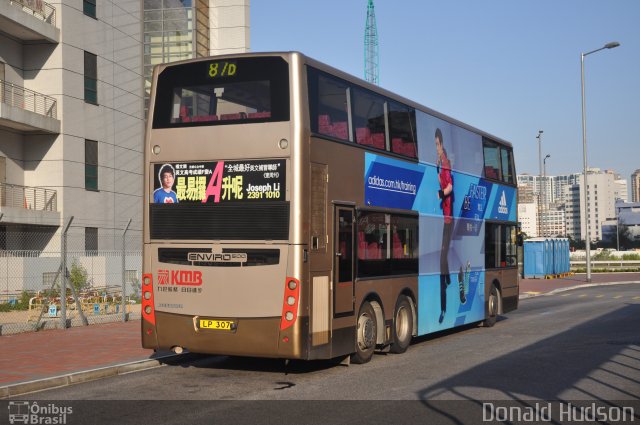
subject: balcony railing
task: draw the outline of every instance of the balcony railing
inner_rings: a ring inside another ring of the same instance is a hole
[[[0,102],[15,107],[30,111],[38,114],[57,119],[57,101],[52,97],[32,91],[8,82],[0,80]]]
[[[57,212],[57,191],[52,189],[37,187],[29,187],[4,183],[0,183],[0,201],[2,206],[41,211],[48,211]]]
[[[41,0],[7,0],[10,4],[21,9],[26,13],[30,14],[39,19],[56,27],[56,11],[54,7],[47,3]]]

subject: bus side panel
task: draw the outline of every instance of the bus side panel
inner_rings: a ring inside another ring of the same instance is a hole
[[[356,287],[356,300],[372,299],[379,303],[383,313],[384,319],[384,325],[385,343],[391,342],[391,335],[393,323],[394,310],[398,297],[403,294],[409,297],[419,311],[420,307],[416,304],[419,304],[419,279],[417,275],[411,276],[403,276],[389,277],[367,280],[358,280]],[[379,322],[378,326],[383,326]]]
[[[519,294],[519,277],[517,268],[507,268],[509,269],[495,270],[495,276],[498,280],[502,298],[501,313],[506,313],[517,309]],[[489,286],[488,290],[490,290]]]

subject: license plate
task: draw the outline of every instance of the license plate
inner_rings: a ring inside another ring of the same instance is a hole
[[[217,330],[232,331],[236,329],[236,325],[234,321],[228,320],[199,319],[199,329],[208,329]]]

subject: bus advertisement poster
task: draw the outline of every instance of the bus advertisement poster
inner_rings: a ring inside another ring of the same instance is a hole
[[[153,203],[215,203],[240,202],[281,201],[286,200],[286,160],[249,160],[247,161],[187,162],[154,164],[154,182]]]

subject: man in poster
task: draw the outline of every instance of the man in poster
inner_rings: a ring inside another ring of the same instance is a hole
[[[449,270],[448,257],[449,249],[451,241],[453,228],[453,195],[453,182],[451,174],[451,165],[445,149],[443,145],[444,142],[441,130],[438,127],[435,132],[435,143],[438,157],[436,162],[440,189],[438,192],[438,196],[441,202],[440,204],[444,218],[442,240],[440,256],[440,283],[441,305],[441,313],[439,319],[439,323],[443,323],[447,302],[446,291],[448,286],[451,282],[451,278]]]
[[[179,203],[176,194],[172,189],[175,177],[175,172],[173,166],[166,164],[161,167],[158,177],[161,187],[155,190],[153,196],[153,203]]]

